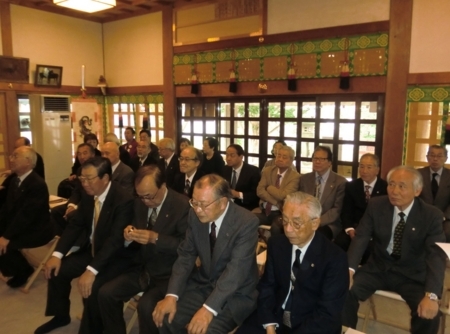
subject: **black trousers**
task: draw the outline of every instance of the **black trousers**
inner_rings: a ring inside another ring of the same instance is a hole
[[[8,246],[6,253],[0,256],[0,270],[3,276],[8,277],[19,276],[23,276],[28,274],[28,273],[33,271],[33,269],[30,265],[26,259],[18,249],[14,249]]]
[[[131,271],[121,275],[103,285],[100,290],[98,296],[98,300],[101,314],[104,326],[104,334],[126,334],[126,327],[123,315],[123,307],[124,303],[137,294],[143,292],[139,280],[141,272],[141,266]],[[150,279],[150,285],[139,300],[137,309],[139,318],[139,329],[140,333],[153,334],[159,334],[158,329],[153,321],[152,313],[158,301],[162,300],[165,296],[168,284],[168,279],[160,280]]]

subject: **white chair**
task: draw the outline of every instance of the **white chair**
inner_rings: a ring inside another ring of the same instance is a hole
[[[136,320],[138,316],[137,309],[137,305],[139,301],[140,297],[142,297],[143,293],[144,292],[140,292],[140,293],[131,298],[129,301],[124,304],[123,312],[124,310],[124,312],[129,308],[133,311],[132,315],[129,321],[128,322],[126,329],[127,334],[129,334],[134,325]]]

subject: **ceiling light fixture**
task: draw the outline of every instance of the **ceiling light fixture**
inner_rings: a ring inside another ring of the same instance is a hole
[[[91,13],[108,9],[112,8],[116,6],[116,0],[53,0],[54,4],[65,7],[85,12]]]

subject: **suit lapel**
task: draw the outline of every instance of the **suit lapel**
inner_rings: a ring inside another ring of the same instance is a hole
[[[238,179],[236,185],[236,189],[237,189],[242,186],[242,185],[246,183],[243,181],[246,181],[247,173],[247,166],[245,162],[244,162]]]
[[[379,220],[380,224],[375,224],[374,227],[375,230],[379,230],[379,233],[372,233],[375,235],[380,235],[380,238],[383,242],[382,249],[386,250],[389,244],[392,232],[393,224],[393,219],[394,207],[390,203],[388,198],[386,198],[388,205],[386,210],[380,210],[380,216]]]
[[[161,208],[158,214],[157,219],[153,228],[153,230],[157,231],[161,231],[162,230],[165,223],[169,218],[171,210],[169,209],[172,208],[172,210],[174,206],[172,203],[172,195],[171,193],[168,189],[167,195]]]
[[[326,184],[325,184],[323,193],[321,196],[321,204],[325,203],[325,202],[327,198],[335,187],[335,175],[330,169],[330,171]]]
[[[316,263],[320,258],[321,252],[320,253],[321,248],[321,244],[323,241],[318,234],[317,230],[307,250],[300,267],[301,269],[301,273],[300,277],[299,282],[303,287],[302,281],[307,281],[309,277],[315,269]]]
[[[214,252],[212,258],[211,265],[215,264],[219,260],[220,256],[227,246],[229,242],[231,236],[234,229],[234,220],[231,219],[230,216],[234,216],[234,211],[230,202],[229,205],[228,210],[222,222],[216,242],[214,249]],[[208,238],[209,241],[209,235]]]
[[[380,178],[381,177],[377,177],[377,180],[372,191],[372,193],[371,197],[376,196],[378,196],[386,193],[387,191],[387,189],[382,189],[383,185],[384,184]]]

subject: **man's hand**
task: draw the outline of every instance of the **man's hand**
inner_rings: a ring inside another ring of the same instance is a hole
[[[202,334],[206,333],[208,327],[214,316],[211,312],[204,307],[202,307],[195,313],[187,327],[188,334]]]
[[[68,206],[65,213],[64,218],[67,219],[68,214],[76,209],[75,208],[75,207],[72,206]]]
[[[61,264],[61,259],[58,258],[54,256],[52,256],[46,263],[44,269],[44,271],[46,279],[50,279],[52,271],[54,270],[54,276],[57,276],[59,272]]]
[[[356,234],[354,229],[352,229],[347,232],[347,233],[350,237],[352,239],[354,238]]]
[[[129,236],[132,240],[144,245],[147,244],[152,243],[156,243],[156,239],[158,238],[158,233],[155,232],[150,230],[134,229],[130,234],[130,236]]]
[[[233,189],[231,189],[231,193],[233,198],[240,198],[240,193],[237,191]]]
[[[128,225],[124,230],[123,233],[124,239],[127,241],[133,241],[134,239],[132,237],[131,233],[133,233],[134,227],[132,225]]]
[[[276,334],[276,326],[274,325],[270,325],[266,327],[266,334]]]
[[[73,174],[69,176],[68,179],[70,181],[72,181],[76,179],[77,177],[77,175],[75,174]]]
[[[152,314],[153,318],[154,321],[157,327],[162,327],[163,323],[164,315],[169,314],[168,318],[168,322],[171,323],[176,313],[176,311],[177,303],[176,305],[177,299],[173,296],[166,296],[164,299],[158,302]]]
[[[89,270],[86,270],[79,278],[78,282],[78,286],[80,293],[81,294],[83,298],[88,298],[90,295],[92,290],[92,286],[96,277],[94,273]]]
[[[3,237],[0,237],[0,255],[5,254],[7,250],[7,246],[9,243],[11,241]]]
[[[349,291],[352,288],[353,282],[354,271],[350,270],[349,271]]]
[[[421,301],[418,306],[417,312],[419,317],[426,319],[433,319],[437,314],[439,309],[439,305],[437,301],[430,300],[426,295]]]

